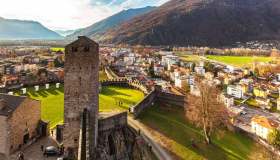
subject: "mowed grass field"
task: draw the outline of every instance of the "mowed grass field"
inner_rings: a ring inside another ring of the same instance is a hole
[[[157,105],[147,110],[140,116],[140,120],[149,127],[159,132],[161,134],[155,133],[161,142],[162,142],[167,146],[166,149],[170,151],[177,159],[192,160],[202,160],[206,159],[213,160],[244,160],[253,159],[255,154],[263,154],[262,151],[264,148],[245,135],[239,133],[235,133],[227,131],[222,132],[215,137],[212,145],[206,145],[204,142],[202,131],[190,124],[188,122],[184,117],[184,113],[183,109],[176,107],[161,107]],[[195,142],[195,146],[194,146],[192,142]]]
[[[41,109],[42,119],[50,122],[51,128],[59,124],[63,123],[64,111],[64,89],[62,85],[58,90],[53,84],[48,90],[44,89],[43,85],[37,93],[33,87],[26,90],[28,91],[27,96],[32,98],[41,101]],[[103,86],[102,91],[99,95],[99,108],[100,112],[112,112],[116,111],[116,112],[128,110],[129,107],[136,104],[141,101],[144,97],[144,93],[140,91],[132,89],[113,86],[109,86],[104,88]],[[17,95],[21,95],[18,92]]]
[[[273,59],[270,57],[254,57],[238,56],[218,56],[210,55],[205,57],[208,59],[218,61],[227,64],[232,65],[238,67],[252,67],[254,61],[255,62],[266,62],[264,63],[271,62]]]

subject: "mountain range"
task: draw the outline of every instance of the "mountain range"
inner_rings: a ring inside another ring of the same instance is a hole
[[[32,39],[30,40],[38,39],[45,40],[58,39],[62,39],[62,36],[61,36],[57,33],[47,28],[38,22],[32,21],[17,20],[11,19],[0,18],[0,40],[23,40]]]
[[[170,1],[150,12],[127,21],[118,26],[107,31],[100,41],[108,43],[125,43],[132,44],[155,45],[171,45],[186,46],[190,45],[207,46],[221,46],[230,45],[237,42],[257,41],[276,40],[280,40],[280,0],[170,0]]]
[[[207,46],[214,47],[229,46],[238,42],[261,41],[280,41],[280,0],[171,0],[161,6],[157,7],[149,7],[124,10],[103,20],[93,24],[89,27],[68,31],[57,31],[57,33],[48,29],[39,23],[32,21],[23,21],[0,18],[0,39],[61,39],[64,35],[66,41],[76,39],[79,35],[84,35],[102,43],[116,44],[149,45],[196,46]]]
[[[116,27],[122,23],[132,19],[135,17],[149,12],[156,8],[157,7],[152,7],[148,6],[148,7],[132,9],[124,10],[105,19],[99,22],[92,24],[92,25],[82,29],[80,29],[74,33],[70,35],[67,36],[67,39],[74,39],[77,37],[82,35],[97,39],[101,38],[106,31],[115,27]]]

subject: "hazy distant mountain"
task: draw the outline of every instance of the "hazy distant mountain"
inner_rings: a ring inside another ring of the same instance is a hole
[[[60,35],[65,37],[72,34],[77,31],[79,30],[55,30],[56,33],[60,34]]]
[[[26,21],[20,20],[8,19],[0,18],[0,40],[14,40],[33,39],[43,39],[41,40],[48,39],[62,39],[62,36],[55,32],[50,30],[39,23],[34,21]]]
[[[280,40],[280,0],[170,0],[169,2],[148,13],[128,21],[104,34],[103,41],[109,43],[147,44],[148,45],[177,45],[184,46],[191,45],[214,46],[221,46],[230,45],[236,42],[243,42],[259,40],[259,41],[274,40]]]
[[[89,37],[93,37],[97,38],[109,29],[110,29],[116,26],[135,17],[149,12],[156,8],[157,7],[144,7],[146,8],[131,9],[125,10],[118,13],[99,22],[95,23],[94,24],[90,26],[80,30],[66,37],[69,38],[76,38],[77,36],[84,35]]]

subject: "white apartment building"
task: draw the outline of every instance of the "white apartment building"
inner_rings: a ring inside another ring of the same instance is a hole
[[[181,88],[183,88],[187,86],[188,84],[188,76],[184,75],[185,76],[178,76],[176,77],[175,75],[175,86]]]
[[[263,116],[254,116],[251,120],[251,129],[253,133],[262,138],[266,140],[268,140],[268,136],[273,130],[278,128],[279,124],[278,123]]]
[[[228,108],[233,106],[234,104],[234,97],[227,95],[226,95],[222,93],[220,96],[220,101]]]
[[[168,70],[170,70],[172,65],[178,64],[179,62],[179,57],[174,55],[165,55],[167,56],[162,56],[162,64],[167,67],[168,67]]]
[[[204,67],[202,67],[198,66],[200,67],[195,67],[195,72],[200,75],[204,76],[205,75],[205,71]]]
[[[136,58],[135,54],[131,53],[129,55],[124,57],[124,63],[127,65],[133,65],[136,60]]]
[[[154,67],[154,71],[155,75],[159,75],[164,72],[164,66],[163,66],[159,64],[155,64]]]
[[[244,94],[241,86],[239,85],[228,85],[227,90],[227,94],[232,96],[236,98],[240,98],[239,99],[243,98]]]

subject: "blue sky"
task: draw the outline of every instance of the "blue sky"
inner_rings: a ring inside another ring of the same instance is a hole
[[[139,8],[147,6],[158,6],[168,1],[169,0],[1,0],[0,11],[0,17],[8,18],[13,19],[34,20],[40,22],[51,29],[61,29],[65,30],[70,29],[76,29],[81,27],[85,27],[116,13],[122,10],[132,8]]]

